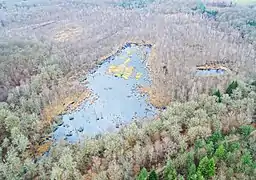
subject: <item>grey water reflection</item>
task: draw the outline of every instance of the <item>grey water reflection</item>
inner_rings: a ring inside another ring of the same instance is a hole
[[[219,75],[224,75],[226,71],[221,69],[211,69],[207,70],[198,70],[196,71],[196,75],[200,76],[204,76]]]

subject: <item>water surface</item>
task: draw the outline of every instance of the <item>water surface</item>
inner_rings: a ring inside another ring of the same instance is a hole
[[[227,72],[225,70],[221,69],[210,69],[208,70],[198,70],[196,71],[196,75],[201,76],[209,76],[214,75],[212,76],[217,75],[223,75]]]

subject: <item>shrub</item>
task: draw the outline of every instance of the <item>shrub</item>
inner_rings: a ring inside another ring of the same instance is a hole
[[[215,131],[207,140],[207,142],[213,142],[214,146],[215,145],[220,141],[223,140],[223,136],[221,132],[222,131],[217,130],[219,131]]]
[[[190,153],[188,153],[187,160],[187,175],[188,179],[192,179],[192,178],[196,173],[196,166],[194,162],[194,153],[193,155],[190,151]]]
[[[239,129],[241,135],[242,134],[245,138],[249,136],[254,129],[252,126],[248,125],[243,125],[245,126],[241,126]]]
[[[216,151],[215,154],[215,156],[219,159],[223,160],[224,159],[226,155],[225,148],[223,144],[219,145],[219,146]]]
[[[177,173],[174,167],[172,166],[171,161],[168,161],[166,167],[165,167],[163,175],[164,179],[165,180],[177,180]]]
[[[205,147],[207,151],[207,154],[210,156],[212,156],[215,150],[215,149],[214,145],[212,141],[209,141],[211,142],[207,143]]]
[[[242,156],[241,160],[244,165],[248,165],[249,166],[253,165],[253,160],[251,154],[248,152],[247,152]]]
[[[222,100],[222,96],[220,90],[216,90],[213,94],[213,95],[218,97],[218,101],[220,104]]]
[[[198,168],[198,171],[202,173],[203,176],[207,178],[210,177],[214,176],[215,172],[215,162],[213,158],[209,159],[208,158],[206,155],[204,158],[200,160]]]
[[[156,172],[154,171],[156,170],[152,170],[149,175],[148,180],[158,180],[158,176]]]
[[[226,94],[230,95],[230,97],[233,92],[233,90],[235,90],[238,86],[238,82],[236,81],[232,81],[231,85],[230,83],[227,89],[226,90]]]
[[[148,176],[148,173],[146,169],[144,167],[140,172],[137,178],[135,179],[138,180],[147,180]]]

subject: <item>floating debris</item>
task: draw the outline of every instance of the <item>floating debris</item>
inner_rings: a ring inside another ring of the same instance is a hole
[[[53,126],[52,129],[53,133],[54,132],[58,129],[58,126]]]
[[[116,124],[116,128],[119,128],[120,127],[119,124]]]
[[[142,73],[138,72],[136,75],[136,80],[140,79],[142,75]]]
[[[105,61],[101,61],[97,62],[97,65],[101,66],[104,62]]]
[[[64,123],[64,121],[62,121],[58,123],[58,126],[62,126]]]
[[[124,63],[125,65],[129,63],[131,60],[130,58],[127,58]]]
[[[82,76],[79,80],[79,82],[83,82],[87,80],[87,77],[85,75],[83,78]]]
[[[83,126],[82,128],[81,126],[78,130],[78,132],[83,132],[84,130]]]
[[[214,75],[221,75],[225,74],[225,70],[213,69],[209,69],[207,70],[198,70],[196,71],[196,75],[203,75],[207,76]]]
[[[65,121],[63,121],[61,116],[58,116],[54,118],[54,122],[58,125],[56,126],[62,126],[64,122]]]
[[[71,120],[74,120],[74,118],[75,117],[71,116],[70,115],[69,120],[73,121]]]
[[[71,126],[68,124],[64,124],[63,127],[69,128]]]
[[[70,132],[66,133],[66,136],[69,137],[73,135],[72,132],[73,131],[68,131]]]

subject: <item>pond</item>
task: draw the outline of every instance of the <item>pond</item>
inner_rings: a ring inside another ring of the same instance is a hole
[[[215,62],[209,62],[205,64],[201,65],[197,65],[196,68],[197,69],[195,73],[197,77],[198,76],[211,76],[222,75],[226,75],[230,73],[232,71],[227,67],[226,66],[228,62],[229,61],[217,61]]]
[[[112,56],[108,58],[86,78],[86,86],[91,90],[93,95],[82,103],[76,110],[68,114],[63,115],[62,118],[63,122],[54,133],[54,139],[57,141],[64,139],[70,142],[76,142],[84,138],[84,136],[94,136],[106,132],[111,132],[116,131],[133,120],[153,117],[158,113],[156,108],[147,102],[147,95],[140,93],[137,88],[139,86],[149,86],[151,83],[145,61],[149,55],[151,49],[151,45],[140,45],[128,43],[122,49]]]
[[[227,72],[225,70],[221,69],[209,69],[207,70],[198,70],[196,71],[196,75],[200,76],[204,76],[219,75],[223,75]]]

